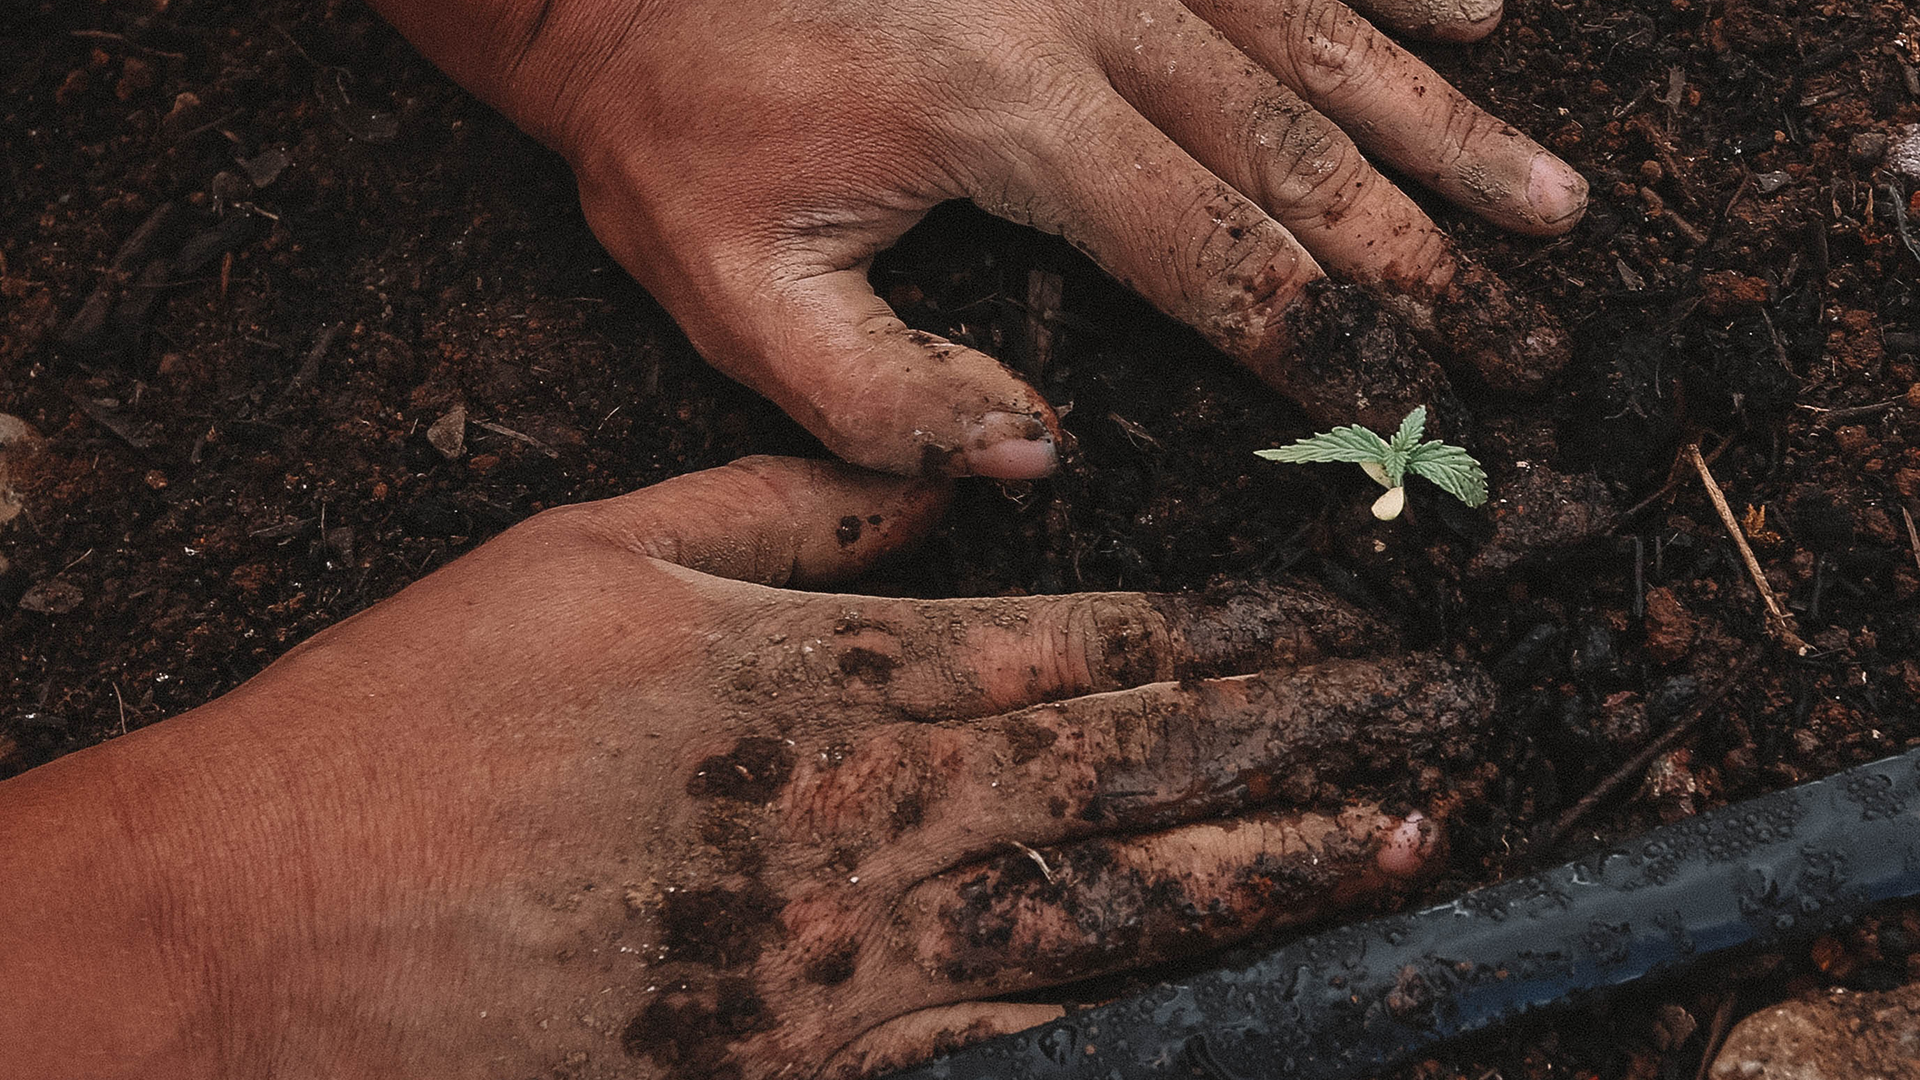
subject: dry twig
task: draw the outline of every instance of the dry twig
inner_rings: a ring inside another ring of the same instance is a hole
[[[1617,531],[1621,525],[1637,516],[1655,503],[1669,495],[1678,487],[1684,475],[1680,460],[1676,459],[1671,467],[1668,478],[1660,488],[1620,515],[1611,526],[1610,531]],[[1712,451],[1705,455],[1705,461],[1711,466],[1732,444],[1733,438],[1726,438]]]
[[[1872,416],[1891,409],[1907,404],[1907,397],[1902,396],[1864,405],[1835,408],[1826,408],[1803,404],[1798,407],[1816,414],[1815,426],[1824,426],[1836,424],[1848,420]]]
[[[1558,847],[1568,832],[1600,802],[1629,779],[1644,773],[1655,757],[1671,748],[1694,730],[1700,720],[1742,682],[1746,674],[1758,660],[1762,650],[1756,646],[1748,650],[1727,677],[1699,700],[1684,718],[1646,745],[1630,759],[1580,799],[1557,819],[1543,841],[1543,846],[1548,852]]]
[[[1798,656],[1806,656],[1813,650],[1797,633],[1792,616],[1778,600],[1743,533],[1734,514],[1702,455],[1697,444],[1688,444],[1685,453],[1699,474],[1709,497],[1740,554],[1766,608],[1769,629],[1777,641]]]
[[[1920,529],[1916,529],[1915,519],[1911,511],[1906,507],[1902,506],[1902,513],[1917,567],[1920,568]]]

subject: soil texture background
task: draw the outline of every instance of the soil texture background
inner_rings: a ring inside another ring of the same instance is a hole
[[[1130,296],[1065,244],[958,206],[942,208],[874,269],[875,284],[911,325],[986,349],[1028,375],[1062,411],[1076,444],[1064,474],[1043,484],[963,484],[953,523],[866,587],[927,596],[1228,587],[1243,581],[1314,580],[1396,623],[1410,643],[1483,663],[1502,686],[1501,733],[1473,771],[1411,781],[1403,794],[1450,807],[1451,869],[1426,895],[1439,898],[1648,828],[1920,744],[1920,182],[1887,162],[1906,125],[1920,124],[1920,12],[1897,0],[1519,0],[1487,42],[1421,51],[1466,93],[1568,159],[1592,181],[1592,209],[1574,233],[1551,243],[1511,238],[1436,203],[1431,209],[1468,251],[1563,319],[1577,341],[1574,362],[1548,394],[1521,400],[1463,386],[1465,440],[1494,474],[1494,503],[1475,513],[1416,483],[1405,519],[1382,525],[1366,510],[1378,490],[1351,466],[1277,467],[1252,455],[1310,432],[1298,410]],[[23,2],[0,8],[0,407],[5,474],[0,485],[0,778],[188,709],[238,685],[295,642],[393,592],[540,508],[615,494],[752,453],[822,453],[773,407],[710,370],[588,234],[565,166],[445,79],[358,2]],[[1693,1078],[1730,1019],[1814,984],[1879,990],[1920,976],[1920,912],[1899,909],[1793,955],[1764,957],[1455,1048],[1405,1077]],[[1739,555],[1682,450],[1697,442],[1810,652],[1781,649]],[[1643,764],[1634,755],[1678,725],[1685,729]],[[1555,823],[1596,790],[1605,795],[1563,829]]]

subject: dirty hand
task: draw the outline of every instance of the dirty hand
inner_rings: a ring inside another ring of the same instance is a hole
[[[1507,229],[1543,236],[1570,229],[1585,205],[1586,182],[1538,144],[1485,113],[1337,0],[776,0],[373,0],[431,59],[571,160],[595,235],[669,310],[709,361],[769,396],[846,460],[889,472],[1036,477],[1056,467],[1057,419],[1039,393],[985,355],[906,328],[867,284],[868,263],[941,200],[969,199],[993,213],[1064,235],[1113,275],[1302,402],[1317,419],[1392,427],[1412,404],[1431,403],[1444,379],[1407,336],[1505,389],[1534,387],[1566,359],[1566,339],[1541,310],[1459,255],[1418,206],[1370,165],[1363,152]],[[1498,21],[1501,0],[1371,0],[1366,6],[1390,26],[1457,41],[1481,36]],[[1328,350],[1385,335],[1350,358]]]
[[[845,577],[926,526],[943,502],[937,488],[832,465],[763,458],[667,482],[627,497],[546,512],[385,602],[319,635],[216,703],[0,783],[0,1036],[15,1076],[625,1076],[693,1078],[852,1075],[892,1067],[944,1046],[1048,1019],[1057,1008],[981,1000],[1136,964],[1337,909],[1417,872],[1437,841],[1432,827],[1399,808],[1345,801],[1356,778],[1405,784],[1425,766],[1468,751],[1491,706],[1485,679],[1443,660],[1329,660],[1381,644],[1371,621],[1308,591],[1214,602],[1127,594],[935,602],[796,592],[778,586]],[[1257,677],[1189,679],[1213,670],[1258,668]]]

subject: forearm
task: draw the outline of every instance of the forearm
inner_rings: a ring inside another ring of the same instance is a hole
[[[166,886],[149,872],[150,858],[133,839],[143,811],[124,804],[114,782],[116,746],[77,753],[0,785],[0,981],[0,1047],[0,1078],[95,1078],[211,1075],[191,1044],[197,1003],[179,975],[167,914],[178,907]]]
[[[635,30],[658,0],[370,0],[371,6],[441,70],[547,145],[566,152],[565,134],[575,83],[588,69],[613,55],[618,38]]]
[[[301,731],[297,700],[244,689],[190,713],[66,757],[0,784],[0,1048],[0,1079],[210,1078],[259,1074],[296,1032],[291,954],[329,904],[313,890],[312,835],[323,830],[310,787],[329,784],[350,800],[358,792]]]

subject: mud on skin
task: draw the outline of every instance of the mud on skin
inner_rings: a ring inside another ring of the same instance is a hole
[[[1031,638],[1032,615],[1016,603],[987,599],[972,602],[959,620],[950,604],[875,600],[852,602],[832,625],[789,619],[780,611],[767,611],[754,635],[715,643],[705,669],[716,673],[712,694],[732,706],[743,725],[775,710],[784,737],[865,714],[875,719],[938,721],[957,714],[980,715],[975,705],[988,692],[964,658],[982,628]],[[1048,696],[1061,697],[1171,679],[1207,677],[1393,650],[1398,638],[1383,623],[1311,582],[1287,582],[1281,585],[1194,594],[1088,594],[1060,601],[1064,627],[1086,627],[1086,645],[1079,655],[1035,658],[1035,662],[1068,663],[1084,671],[1080,684]],[[739,792],[747,801],[765,802],[764,781],[786,744],[767,738],[704,761],[688,794]]]
[[[1320,279],[1309,283],[1282,316],[1275,338],[1280,352],[1247,361],[1260,376],[1300,404],[1316,424],[1323,427],[1356,422],[1373,429],[1391,431],[1415,406],[1426,405],[1435,418],[1462,417],[1465,413],[1444,371],[1425,350],[1412,326],[1361,287]]]
[[[1247,363],[1257,374],[1298,402],[1320,426],[1357,422],[1377,430],[1391,430],[1413,406],[1428,405],[1439,437],[1458,438],[1465,429],[1463,408],[1438,360],[1454,372],[1469,371],[1494,390],[1535,394],[1571,359],[1571,343],[1563,327],[1539,302],[1516,294],[1489,269],[1447,244],[1455,271],[1445,289],[1436,291],[1424,279],[1397,281],[1383,292],[1378,285],[1351,285],[1320,278],[1306,285]],[[1239,355],[1248,351],[1230,335],[1216,344]]]
[[[1456,361],[1455,370],[1471,369],[1493,389],[1522,393],[1536,393],[1570,361],[1572,344],[1563,326],[1538,301],[1515,293],[1487,268],[1455,251],[1457,269],[1446,291],[1434,300],[1429,326],[1416,325],[1429,345]]]
[[[984,982],[983,992],[993,993],[995,976],[1010,968],[1036,971],[1055,984],[1163,961],[1303,918],[1354,898],[1353,880],[1369,875],[1379,842],[1364,826],[1344,829],[1313,818],[1298,823],[1268,814],[1256,820],[1284,839],[1222,874],[1184,870],[1156,860],[1133,838],[1099,837],[1042,853],[1011,852],[973,870],[932,881],[921,892],[935,894],[940,930],[922,961],[955,983]],[[1218,826],[1222,839],[1256,826],[1251,818]]]
[[[1170,682],[1028,708],[987,720],[883,721],[854,729],[789,715],[790,736],[749,735],[700,760],[685,776],[699,838],[656,894],[629,902],[652,961],[644,977],[656,987],[635,1001],[618,1035],[625,1056],[662,1077],[759,1077],[816,1050],[824,1056],[898,1012],[964,994],[1057,983],[1232,939],[1379,888],[1380,811],[1339,806],[1405,806],[1434,796],[1447,762],[1472,760],[1494,703],[1490,682],[1472,666],[1419,656],[1386,660],[1332,660],[1263,675]],[[1332,642],[1355,647],[1370,621],[1320,598],[1244,596],[1237,615],[1204,616],[1193,598],[1153,598],[1147,607],[1222,663],[1298,649],[1302,623],[1333,612]],[[901,634],[898,618],[841,619],[869,647],[876,626]],[[836,648],[819,649],[826,688],[841,687]],[[1006,833],[1055,838],[1036,852],[991,839]],[[785,710],[831,709],[783,698]]]

